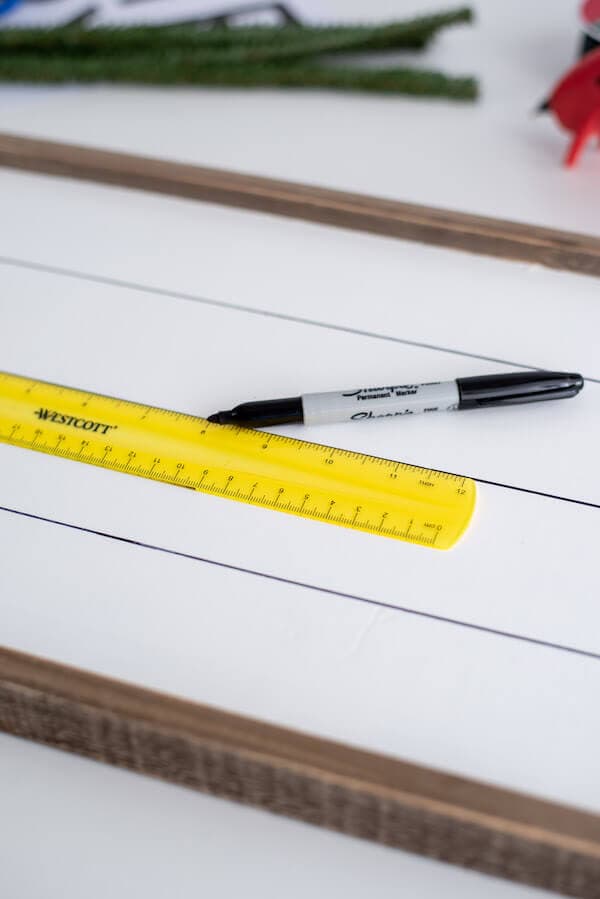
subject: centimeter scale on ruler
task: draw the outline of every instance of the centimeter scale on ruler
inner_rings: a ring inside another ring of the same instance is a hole
[[[0,372],[0,442],[108,469],[307,518],[441,549],[451,548],[465,531],[474,510],[476,486],[469,478],[242,427],[213,424],[202,418]]]

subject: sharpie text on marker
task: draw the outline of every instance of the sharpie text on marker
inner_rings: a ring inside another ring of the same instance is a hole
[[[451,381],[401,385],[372,388],[360,388],[337,392],[317,393],[280,399],[242,403],[230,410],[218,412],[208,417],[210,422],[251,427],[266,427],[292,423],[317,424],[398,417],[420,413],[511,405],[572,397],[582,389],[584,381],[580,374],[549,371],[527,371],[455,379]]]

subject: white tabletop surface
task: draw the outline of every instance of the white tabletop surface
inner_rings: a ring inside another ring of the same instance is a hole
[[[204,555],[289,577],[290,584],[273,589],[266,583],[241,587],[227,570],[183,569],[168,558],[146,558],[144,570],[119,544],[92,546],[80,536],[19,518],[2,519],[1,618],[4,644],[273,720],[597,810],[596,736],[588,702],[599,690],[596,588],[587,565],[597,546],[597,510],[561,500],[560,515],[551,500],[492,487],[482,490],[477,527],[449,564],[415,547],[398,596],[390,544],[368,545],[370,570],[358,560],[365,543],[333,528],[308,536],[295,519],[260,520],[247,510],[221,521],[238,529],[237,556],[231,558],[186,496],[152,492],[140,480],[126,479],[116,511],[100,475],[80,465],[54,476],[43,456],[8,456],[15,475],[2,488],[0,503],[186,550],[201,531]],[[121,364],[136,333],[135,365],[127,372],[128,393],[138,399],[206,414],[231,398],[231,383],[194,384],[198,355],[233,371],[242,356],[257,395],[269,388],[270,371],[260,372],[265,345],[285,389],[318,390],[368,378],[376,365],[387,379],[398,363],[426,379],[522,365],[579,368],[591,380],[578,404],[466,420],[460,440],[452,423],[424,421],[403,433],[402,458],[576,501],[600,503],[597,480],[589,476],[598,447],[598,283],[591,279],[205,205],[0,171],[4,197],[1,275],[6,327],[0,335],[0,368],[17,371],[123,394]],[[529,112],[572,58],[576,41],[575,4],[557,0],[540,11],[509,0],[481,0],[478,26],[447,33],[429,53],[429,64],[482,76],[483,97],[475,107],[400,99],[304,93],[1,87],[3,130],[124,149],[598,233],[599,157],[590,151],[574,173],[560,168],[566,137],[550,119],[531,119]],[[193,895],[327,896],[534,897],[535,891],[287,821],[0,735],[0,878],[10,899]],[[522,529],[513,566],[498,566],[494,522],[512,517]],[[315,581],[343,593],[386,600],[388,611],[321,597],[297,584]],[[83,604],[65,562],[74,551],[92,573]],[[393,432],[373,425],[368,451],[398,456]],[[410,14],[417,3],[376,1],[369,8],[373,17]],[[131,602],[143,601],[144,627],[121,603],[123,584],[135,584]],[[316,558],[320,542],[329,561],[310,566],[293,551],[297,536]],[[451,601],[418,591],[424,577],[446,584]],[[50,606],[39,591],[40,573],[52,571],[56,594]],[[329,0],[331,18],[355,15],[359,4]],[[189,629],[202,594],[210,632]],[[397,679],[403,718],[395,721],[390,676]],[[427,616],[451,613],[466,626],[451,629]],[[364,449],[362,433],[344,430],[344,444]],[[484,731],[492,718],[502,739],[491,744]],[[161,584],[173,584],[172,610],[166,610]],[[394,614],[399,604],[425,614],[423,618]],[[517,749],[524,733],[532,764]],[[560,464],[576,446],[578,465]],[[262,628],[269,615],[272,639],[265,643]],[[154,502],[165,512],[164,522],[153,520]],[[69,352],[55,351],[70,336]],[[570,769],[576,743],[578,770]],[[316,440],[337,439],[324,430]]]

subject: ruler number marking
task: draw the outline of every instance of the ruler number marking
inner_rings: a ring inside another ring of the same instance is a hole
[[[221,429],[193,416],[29,380],[0,372],[0,437],[3,441],[118,471],[246,502],[344,526],[401,538],[426,545],[447,544],[454,531],[447,531],[444,524],[461,527],[460,515],[468,516],[472,498],[472,482],[462,476],[303,441],[290,437],[238,428]],[[89,431],[83,441],[72,427],[57,432],[56,424],[74,424],[67,418],[72,410],[86,408],[89,420],[80,418],[74,426]],[[413,502],[429,503],[417,529],[407,515]],[[332,466],[336,461],[341,463],[336,477],[322,472],[321,465]],[[217,467],[200,469],[204,448]],[[31,416],[38,409],[47,410],[36,416],[44,420],[44,428],[34,426]],[[8,398],[8,409],[18,411],[3,421],[3,399]],[[219,458],[228,459],[233,475],[224,470]],[[103,433],[111,433],[111,444],[102,445]],[[261,462],[260,452],[270,449],[275,452]],[[207,442],[199,443],[198,436],[207,436]],[[388,478],[399,483],[390,489]],[[439,493],[445,500],[438,506]],[[164,452],[153,456],[152,449]],[[243,463],[237,472],[238,457]]]

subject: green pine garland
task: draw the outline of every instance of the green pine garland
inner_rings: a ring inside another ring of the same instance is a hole
[[[187,26],[84,28],[74,25],[49,29],[21,29],[13,28],[0,30],[0,51],[48,51],[73,54],[94,52],[111,53],[169,48],[173,49],[234,51],[260,54],[269,51],[284,54],[288,51],[310,55],[324,52],[361,51],[404,48],[421,48],[441,29],[448,26],[472,21],[472,11],[467,7],[439,14],[419,17],[405,22],[391,22],[380,25],[335,26],[219,27],[207,30]]]
[[[246,86],[322,87],[445,97],[464,100],[474,99],[478,93],[475,79],[448,77],[440,73],[402,68],[366,68],[358,66],[318,63],[321,55],[404,49],[422,49],[441,28],[472,20],[471,9],[461,8],[443,13],[379,25],[332,26],[218,27],[207,30],[186,26],[139,27],[86,29],[78,25],[49,29],[0,29],[0,80],[30,82],[107,82],[173,85],[178,84]]]
[[[459,100],[471,100],[477,96],[477,85],[473,78],[452,78],[436,72],[403,68],[383,69],[369,69],[346,66],[325,66],[306,64],[272,65],[224,65],[199,63],[192,54],[163,54],[158,60],[155,54],[137,54],[124,58],[94,54],[87,58],[76,58],[55,54],[46,56],[2,53],[0,57],[0,80],[26,82],[108,82],[171,85],[180,84],[256,87],[318,87],[427,96],[447,97]]]

